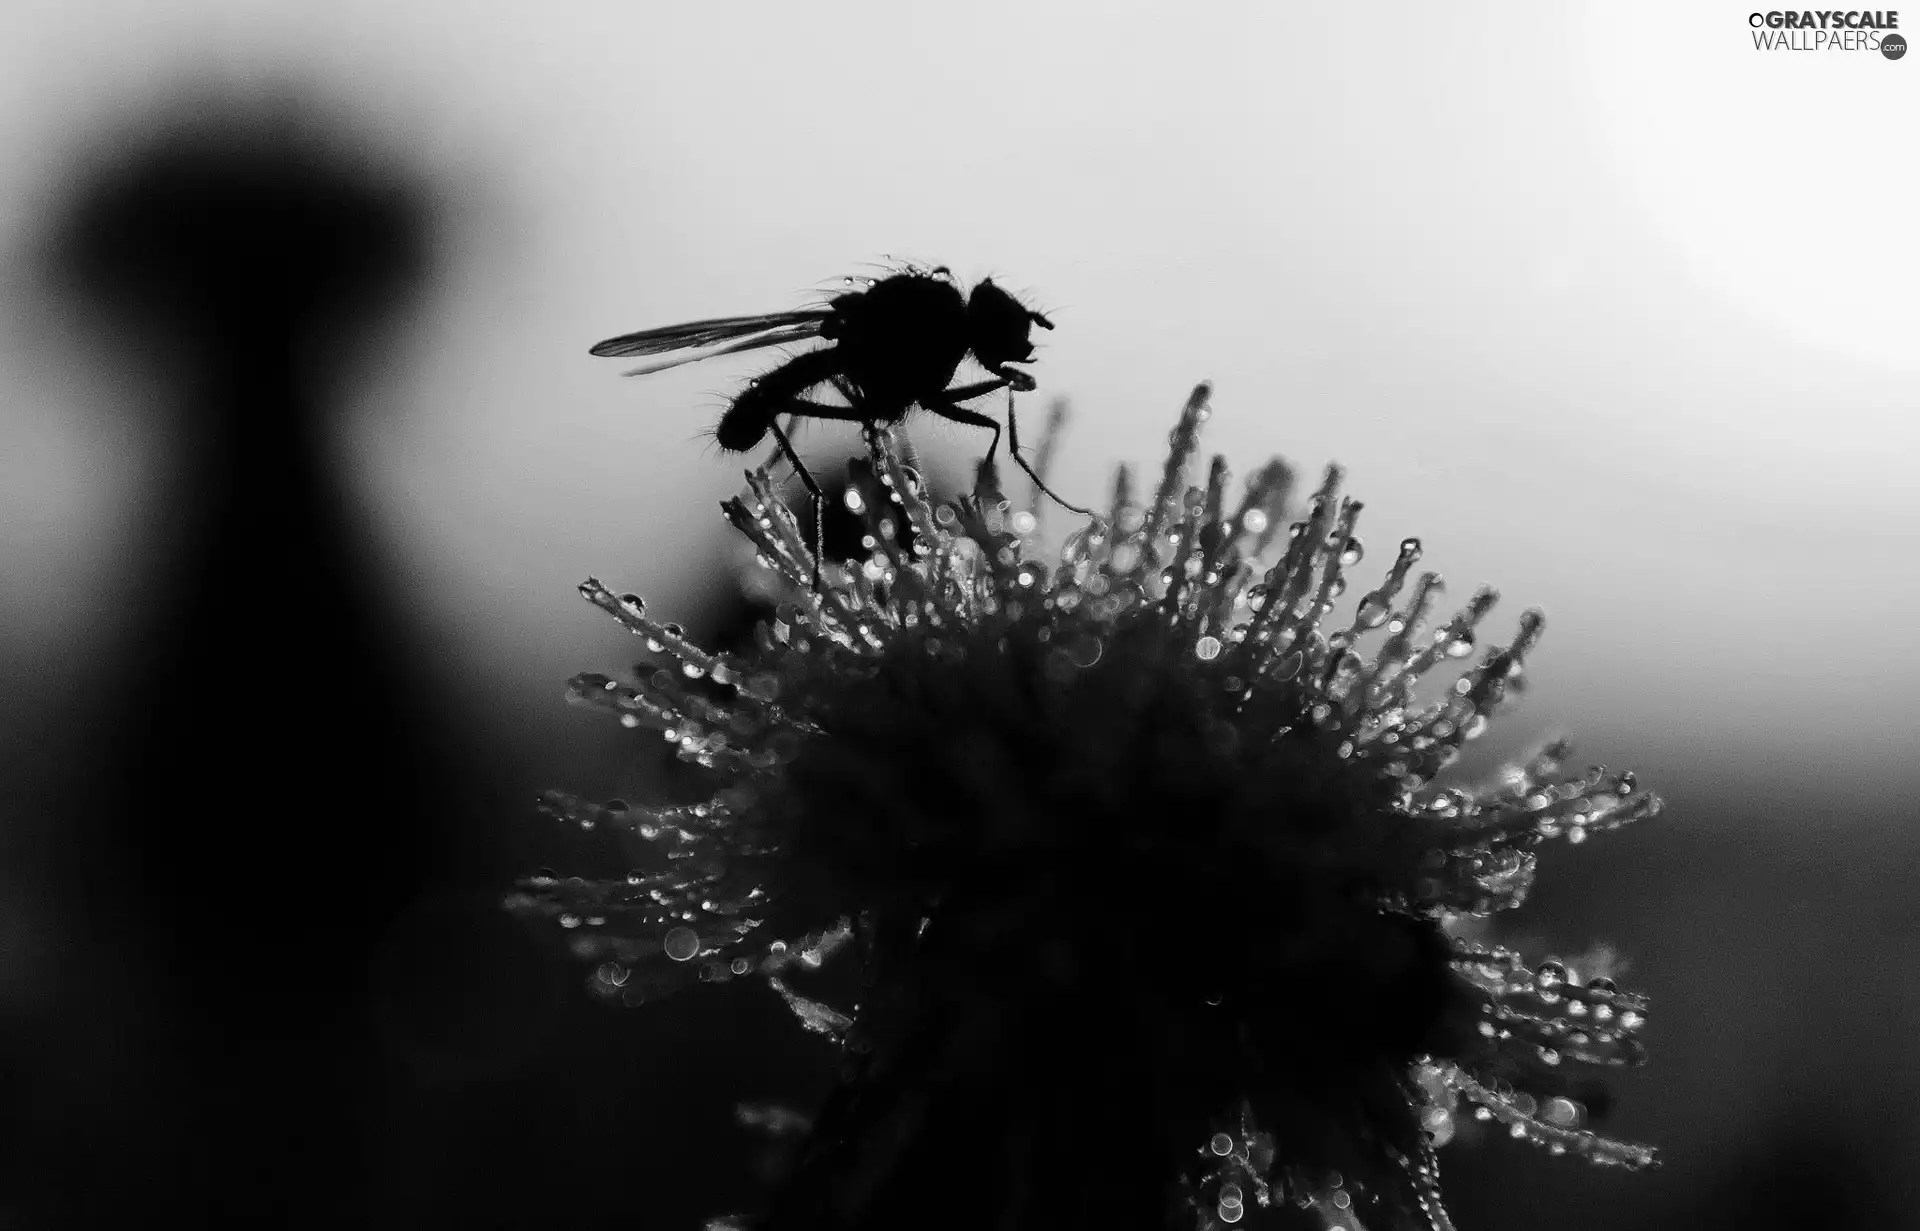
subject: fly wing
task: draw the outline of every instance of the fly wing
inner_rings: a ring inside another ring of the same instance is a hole
[[[792,335],[786,338],[813,336],[832,313],[830,309],[810,309],[780,313],[702,320],[632,333],[605,340],[592,347],[589,353],[601,357],[630,357],[660,354],[678,350],[704,349],[757,334],[779,331]]]
[[[621,374],[628,376],[637,376],[649,374],[723,355],[737,353],[806,340],[818,336],[818,326],[809,324],[750,337],[733,344],[656,362],[627,370]]]

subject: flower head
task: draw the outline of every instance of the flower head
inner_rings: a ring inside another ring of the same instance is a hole
[[[1520,904],[1546,840],[1584,838],[1658,811],[1629,773],[1561,771],[1569,747],[1556,741],[1485,788],[1448,784],[1442,773],[1522,679],[1543,618],[1527,611],[1514,638],[1460,673],[1438,670],[1474,656],[1492,590],[1435,621],[1440,578],[1414,572],[1422,545],[1408,538],[1344,618],[1334,615],[1363,558],[1357,514],[1332,467],[1280,543],[1292,472],[1272,461],[1233,499],[1222,459],[1193,487],[1187,474],[1210,404],[1204,385],[1186,403],[1158,486],[1142,501],[1122,470],[1109,514],[1076,527],[1051,561],[1038,548],[1039,505],[1016,511],[985,467],[973,496],[936,507],[887,434],[868,432],[871,467],[856,467],[845,503],[867,519],[866,558],[828,569],[818,590],[805,535],[762,469],[725,513],[793,592],[746,655],[711,654],[594,580],[582,593],[645,640],[658,659],[632,685],[590,674],[573,681],[574,699],[657,730],[715,779],[713,797],[693,806],[647,809],[549,794],[548,810],[578,824],[618,823],[660,850],[659,868],[608,881],[540,875],[523,880],[513,905],[573,929],[600,991],[634,1003],[696,981],[760,975],[843,1054],[842,1077],[767,1219],[776,1228],[1286,1225],[1445,1229],[1434,1157],[1462,1100],[1521,1139],[1598,1163],[1648,1166],[1653,1153],[1582,1128],[1582,1072],[1639,1061],[1643,1002],[1601,978],[1462,939],[1460,921]],[[788,980],[851,943],[862,990],[845,1012],[799,992]]]

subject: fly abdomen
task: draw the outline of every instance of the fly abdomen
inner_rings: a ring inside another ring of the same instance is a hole
[[[723,416],[716,430],[716,441],[727,452],[740,452],[753,448],[766,436],[778,415],[794,409],[792,403],[811,389],[840,374],[841,360],[836,347],[829,346],[804,353],[753,381],[738,396]]]

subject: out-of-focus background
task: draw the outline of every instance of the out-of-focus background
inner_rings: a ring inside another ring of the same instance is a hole
[[[738,619],[718,502],[742,468],[700,438],[753,360],[625,382],[584,348],[604,335],[687,318],[783,309],[891,255],[998,277],[1056,319],[1035,374],[1076,410],[1055,486],[1091,498],[1119,460],[1155,461],[1180,398],[1201,377],[1218,388],[1209,442],[1245,472],[1277,450],[1305,468],[1343,461],[1375,542],[1419,534],[1460,595],[1483,579],[1552,617],[1530,694],[1481,759],[1558,728],[1670,797],[1659,823],[1554,856],[1505,936],[1568,953],[1609,941],[1656,1000],[1652,1067],[1622,1084],[1604,1127],[1660,1144],[1669,1166],[1650,1177],[1600,1176],[1501,1139],[1443,1152],[1461,1227],[1914,1227],[1920,1156],[1920,829],[1914,817],[1920,447],[1920,178],[1905,150],[1920,114],[1920,56],[1756,51],[1744,5],[1442,6],[725,4],[13,2],[0,41],[0,962],[0,1215],[20,1227],[189,1223],[695,1228],[748,1182],[756,1145],[730,1118],[738,1100],[817,1094],[825,1062],[764,989],[730,985],[657,1011],[591,1002],[561,947],[504,919],[498,892],[518,872],[619,858],[533,815],[537,789],[668,790],[656,744],[561,704],[570,673],[619,669],[634,652],[573,590],[591,572],[704,630]],[[956,426],[920,424],[918,446],[954,469],[984,443]],[[802,447],[827,464],[856,450],[852,433],[810,427]]]

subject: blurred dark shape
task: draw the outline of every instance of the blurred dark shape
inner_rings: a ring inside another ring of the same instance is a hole
[[[330,465],[329,393],[345,374],[341,341],[404,305],[426,274],[430,215],[420,191],[385,172],[345,133],[296,102],[185,107],[178,122],[143,125],[76,191],[50,251],[55,276],[101,310],[100,355],[157,349],[178,386],[166,403],[174,453],[156,505],[157,586],[101,600],[135,605],[133,634],[100,742],[66,789],[78,805],[63,819],[64,874],[83,889],[84,948],[117,960],[90,982],[122,986],[95,996],[80,979],[63,991],[63,1012],[108,1017],[116,1077],[105,1106],[70,1112],[55,1074],[40,1075],[32,1103],[46,1124],[28,1182],[48,1193],[30,1206],[35,1225],[331,1225],[365,1222],[380,1063],[366,970],[387,927],[437,871],[436,747],[364,555],[370,536]]]

